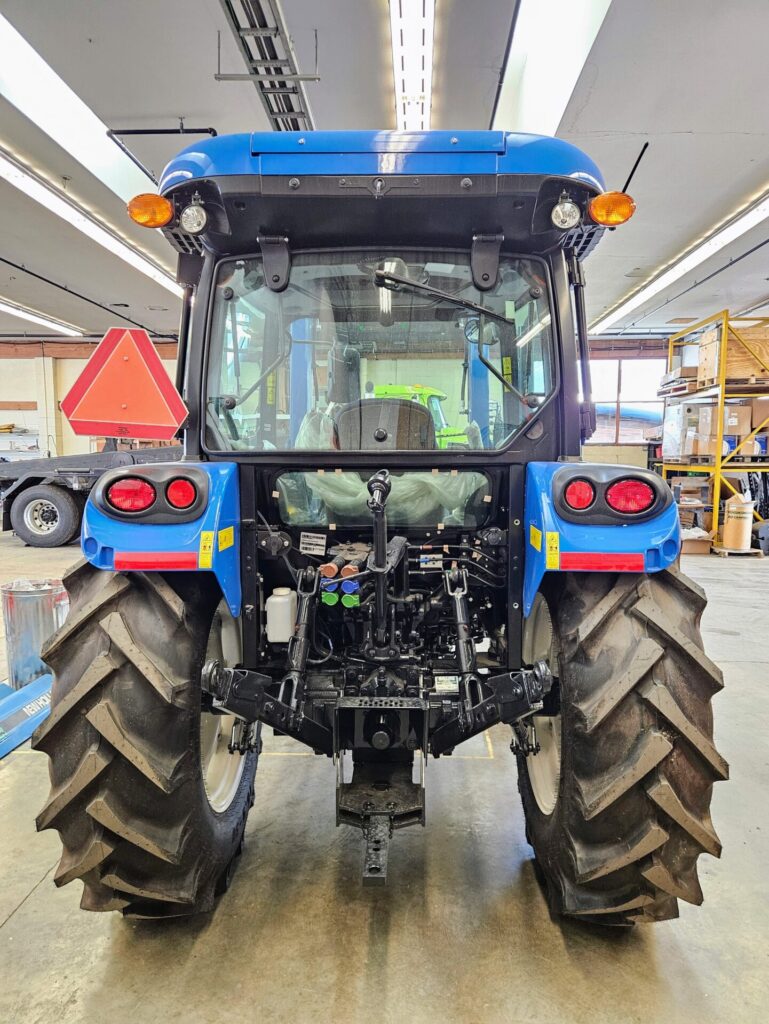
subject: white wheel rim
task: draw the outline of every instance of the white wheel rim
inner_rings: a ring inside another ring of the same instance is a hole
[[[553,716],[536,715],[527,721],[530,740],[535,738],[540,748],[536,754],[529,754],[525,760],[531,788],[538,807],[542,814],[548,816],[555,810],[559,794],[561,771],[561,714]],[[543,661],[557,672],[557,657],[551,618],[547,603],[543,597],[537,594],[524,636],[524,657],[529,664]]]
[[[26,505],[23,511],[23,520],[26,527],[33,533],[39,535],[47,535],[54,531],[59,524],[59,515],[58,510],[52,502],[40,498],[33,500]]]
[[[238,790],[244,769],[245,757],[238,753],[230,753],[228,749],[233,727],[238,720],[235,716],[202,712],[200,723],[200,753],[203,782],[209,804],[216,813],[224,813],[232,803]],[[223,664],[236,664],[239,660],[240,638],[237,624],[224,605],[220,605],[216,613],[209,638],[205,660],[217,659]]]
[[[538,807],[544,816],[552,814],[558,801],[561,771],[561,715],[554,716],[536,716],[533,724],[540,749],[538,753],[527,758],[527,768],[533,794]]]

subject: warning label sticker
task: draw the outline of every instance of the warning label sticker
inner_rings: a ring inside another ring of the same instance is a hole
[[[529,537],[531,546],[540,552],[542,548],[542,532],[537,527],[530,523]]]
[[[554,531],[546,531],[546,569],[551,570],[558,570],[560,566],[559,533]]]
[[[326,552],[326,535],[306,532],[300,533],[300,540],[299,549],[302,554],[324,556]]]
[[[198,564],[200,569],[212,568],[212,559],[214,540],[214,531],[202,531],[200,537]]]
[[[229,526],[219,531],[218,536],[218,549],[220,552],[226,550],[234,545],[234,526]]]

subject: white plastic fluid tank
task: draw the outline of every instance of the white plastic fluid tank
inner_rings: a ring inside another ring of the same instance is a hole
[[[271,643],[288,643],[294,632],[297,608],[297,592],[287,587],[276,587],[266,601],[266,622],[267,640]]]

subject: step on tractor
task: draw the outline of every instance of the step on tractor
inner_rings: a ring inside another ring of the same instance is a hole
[[[70,616],[42,653],[55,674],[51,714],[34,741],[50,757],[51,794],[36,823],[59,832],[64,850],[54,883],[83,882],[82,908],[154,919],[210,911],[232,876],[253,804],[262,728],[334,760],[337,823],[361,832],[362,884],[385,883],[394,833],[426,821],[425,768],[490,727],[509,741],[530,841],[552,912],[610,926],[675,918],[679,900],[700,904],[697,857],[721,852],[709,811],[713,783],[729,773],[712,740],[711,698],[722,686],[721,672],[703,651],[699,627],[705,594],[679,570],[679,524],[670,489],[657,475],[642,469],[581,461],[593,425],[582,262],[604,232],[628,221],[635,205],[626,193],[607,191],[595,163],[573,146],[555,139],[498,132],[331,132],[242,134],[197,141],[167,165],[157,195],[140,195],[128,205],[134,221],[163,231],[176,248],[183,299],[176,385],[187,407],[182,462],[113,468],[91,491],[82,522],[83,559],[67,576]],[[445,394],[457,437],[442,447],[431,410],[410,393],[417,383]],[[512,770],[510,788],[499,793],[499,815],[511,815]]]

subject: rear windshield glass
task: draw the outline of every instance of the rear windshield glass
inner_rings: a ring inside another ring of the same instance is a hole
[[[338,251],[294,256],[288,288],[276,294],[266,285],[261,257],[222,262],[218,267],[210,328],[206,412],[207,447],[217,450],[415,451],[492,449],[502,447],[535,413],[553,389],[551,317],[543,264],[531,259],[502,257],[496,287],[481,293],[474,285],[467,252],[382,253]]]

